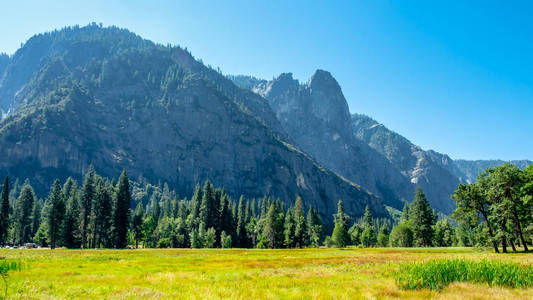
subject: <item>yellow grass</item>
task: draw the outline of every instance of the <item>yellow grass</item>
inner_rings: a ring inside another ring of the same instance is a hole
[[[404,291],[397,287],[392,273],[398,270],[398,264],[436,258],[503,259],[533,265],[533,254],[519,254],[498,255],[485,251],[465,248],[407,249],[347,249],[264,250],[192,250],[188,249],[150,250],[48,250],[41,249],[27,250],[0,250],[0,256],[22,260],[25,266],[22,271],[10,273],[9,296],[15,299],[134,299],[146,298],[167,299],[374,299],[523,299],[533,299],[533,289],[511,289],[464,283],[455,283],[440,291]]]

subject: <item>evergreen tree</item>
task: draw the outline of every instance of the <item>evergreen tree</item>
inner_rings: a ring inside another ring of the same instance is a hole
[[[93,208],[93,225],[94,223],[93,232],[94,235],[93,240],[93,248],[99,248],[102,243],[106,247],[112,246],[112,241],[110,237],[112,224],[112,219],[113,205],[112,194],[110,190],[113,187],[108,187],[102,178],[97,178],[95,186],[95,196]]]
[[[415,194],[415,198],[411,205],[409,209],[409,222],[411,229],[413,233],[413,242],[415,246],[429,247],[432,246],[433,234],[433,230],[434,220],[433,213],[431,207],[424,194],[421,188],[418,187]]]
[[[120,176],[115,197],[115,205],[113,211],[113,235],[115,243],[114,244],[115,248],[124,248],[127,246],[127,242],[126,235],[127,237],[128,226],[130,207],[130,189],[129,180],[125,169]]]
[[[264,224],[262,237],[263,237],[265,242],[265,246],[269,248],[281,248],[283,244],[283,213],[279,212],[279,207],[274,203],[272,203],[269,208],[265,218],[265,224]]]
[[[323,227],[320,218],[316,212],[312,207],[309,207],[308,213],[307,216],[307,225],[309,241],[309,245],[312,247],[319,247],[321,242],[323,238]]]
[[[69,193],[67,188],[66,193],[70,195],[67,201],[66,206],[66,211],[64,220],[63,231],[63,237],[64,245],[68,248],[80,248],[81,244],[80,220],[80,208],[79,199],[77,193]]]
[[[144,212],[143,209],[142,204],[143,203],[139,202],[135,209],[134,214],[132,220],[132,230],[134,235],[135,243],[135,247],[138,248],[138,244],[139,242],[142,238],[142,228]]]
[[[32,211],[32,228],[31,233],[33,237],[37,232],[41,222],[41,217],[42,205],[40,200],[36,199],[33,206]]]
[[[382,225],[380,228],[377,238],[377,246],[382,247],[387,247],[389,244],[389,227],[386,225]]]
[[[350,242],[350,238],[348,234],[348,225],[350,222],[350,217],[344,213],[344,208],[342,200],[338,200],[338,207],[337,214],[334,215],[334,222],[335,224],[332,236],[331,238],[333,243],[336,247],[342,248],[347,246]]]
[[[53,185],[49,196],[47,200],[49,204],[48,221],[48,231],[51,249],[53,249],[62,242],[61,240],[65,210],[64,195],[62,190],[58,179],[56,179]]]
[[[7,175],[4,181],[2,192],[0,198],[1,203],[0,204],[0,245],[5,245],[8,239],[9,219],[10,204],[9,201],[9,180]]]
[[[307,245],[308,236],[306,220],[303,204],[302,200],[300,196],[298,196],[295,203],[293,220],[294,218],[294,247],[301,248]]]
[[[35,194],[29,182],[26,182],[23,186],[20,193],[18,200],[17,198],[15,213],[15,235],[16,243],[20,245],[26,243],[31,242],[33,236],[31,235],[32,231],[32,214],[33,204],[35,201]]]
[[[361,241],[361,244],[365,247],[372,247],[376,245],[377,240],[373,224],[373,220],[371,212],[368,205],[367,205],[365,209],[365,212],[362,219],[363,223],[363,230],[360,237]]]
[[[293,215],[292,210],[288,210],[285,216],[284,227],[284,243],[285,247],[290,248],[294,248],[296,245],[295,238],[296,240],[295,231],[295,224]]]
[[[243,248],[247,247],[247,233],[245,228],[246,224],[245,207],[244,201],[244,197],[242,195],[239,200],[237,218],[237,225],[236,232],[238,240],[237,241],[237,246]]]
[[[83,248],[87,248],[88,244],[87,243],[89,224],[92,208],[93,200],[95,196],[95,188],[94,183],[95,177],[95,173],[93,165],[91,164],[87,173],[86,173],[81,193],[81,240]]]
[[[203,228],[212,228],[210,227],[217,228],[216,220],[218,217],[218,206],[215,197],[215,193],[212,184],[208,181],[206,181],[203,188],[203,194],[201,203],[200,208],[200,222],[203,222],[205,227]]]

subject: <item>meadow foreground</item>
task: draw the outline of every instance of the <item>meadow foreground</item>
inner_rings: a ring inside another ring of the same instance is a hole
[[[489,286],[485,284],[454,283],[439,291],[422,290],[406,291],[398,288],[394,275],[399,268],[399,264],[440,258],[493,259],[512,261],[522,264],[533,265],[533,255],[523,253],[499,255],[487,251],[467,248],[395,249],[370,249],[349,248],[343,249],[238,250],[155,249],[145,250],[49,250],[45,249],[23,250],[0,250],[0,255],[8,259],[20,259],[24,266],[22,270],[9,273],[9,298],[20,299],[136,299],[140,298],[173,299],[311,299],[353,299],[366,298],[375,299],[424,298],[445,299],[533,299],[533,288],[517,289]]]

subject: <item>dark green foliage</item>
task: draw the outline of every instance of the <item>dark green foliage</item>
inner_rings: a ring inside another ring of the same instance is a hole
[[[128,177],[125,169],[120,176],[116,192],[115,197],[113,212],[113,228],[114,248],[125,248],[127,245],[127,238],[126,240],[128,226],[130,207],[130,186]]]
[[[81,220],[81,239],[82,247],[86,248],[88,246],[87,242],[89,225],[89,220],[92,210],[93,200],[95,196],[95,187],[94,183],[95,179],[95,174],[93,165],[90,165],[88,172],[86,173],[82,188],[81,195],[81,211],[82,215]]]
[[[344,209],[343,202],[339,199],[337,214],[334,215],[334,221],[335,225],[331,239],[333,243],[336,247],[342,248],[347,246],[350,242],[350,237],[348,234],[348,225],[350,221],[350,217],[344,213]]]
[[[138,248],[138,244],[139,242],[142,238],[142,228],[144,211],[143,210],[142,203],[138,203],[138,204],[134,212],[134,214],[132,220],[132,230],[134,235],[135,243],[135,248]]]
[[[262,236],[265,247],[270,248],[279,248],[283,247],[283,214],[280,210],[280,207],[274,203],[272,203],[266,215]]]
[[[23,186],[19,197],[17,200],[15,210],[15,243],[20,244],[28,243],[32,241],[32,224],[33,226],[32,217],[32,213],[33,205],[35,201],[35,194],[32,187],[30,185],[27,181]]]
[[[319,247],[323,239],[323,227],[322,222],[316,211],[311,207],[309,207],[307,218],[307,226],[309,242],[309,246],[314,247]]]
[[[247,232],[245,227],[246,225],[245,206],[244,202],[244,198],[242,195],[239,200],[237,212],[237,227],[236,232],[237,238],[237,242],[236,246],[239,247],[247,247],[248,241]]]
[[[53,184],[51,192],[46,201],[48,202],[48,214],[47,218],[48,226],[48,231],[50,243],[50,246],[53,250],[58,244],[62,244],[63,222],[64,222],[65,210],[64,196],[58,179]]]
[[[67,192],[66,195],[70,195],[67,201],[66,206],[66,210],[63,228],[63,240],[65,247],[70,248],[77,248],[81,247],[80,217],[80,205],[78,196],[76,191],[71,193]]]
[[[411,229],[408,223],[403,222],[395,226],[394,226],[392,230],[389,238],[389,242],[392,247],[412,247],[413,245],[413,234]]]
[[[107,185],[102,178],[97,178],[95,186],[95,196],[92,215],[91,217],[92,221],[92,231],[93,235],[92,242],[92,248],[98,248],[101,246],[108,248],[112,246],[111,232],[110,229],[112,225],[112,215],[113,209],[112,204],[112,187]]]
[[[419,186],[416,191],[415,196],[413,203],[409,206],[409,222],[411,229],[413,233],[413,242],[415,246],[422,247],[427,247],[432,246],[433,232],[432,226],[434,225],[435,221],[432,209],[423,192]]]
[[[9,198],[9,180],[7,175],[3,185],[1,196],[0,194],[0,245],[6,244],[8,236],[9,222],[9,213],[10,209]]]
[[[388,247],[389,245],[389,230],[388,226],[384,225],[380,228],[377,238],[377,246],[382,247]]]
[[[298,196],[295,202],[293,219],[294,223],[294,247],[301,248],[308,244],[308,236],[306,220],[305,213],[302,200],[300,196]]]

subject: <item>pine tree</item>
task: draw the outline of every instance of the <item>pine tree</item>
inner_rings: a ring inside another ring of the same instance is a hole
[[[294,247],[301,248],[307,245],[308,241],[308,237],[306,219],[302,200],[300,196],[298,196],[295,203],[294,212],[294,222],[295,226],[294,231]]]
[[[338,207],[337,214],[334,215],[334,222],[335,224],[332,236],[331,238],[334,245],[340,248],[346,247],[350,243],[350,238],[348,234],[348,225],[350,221],[349,216],[344,213],[344,208],[343,203],[340,199],[338,202]]]
[[[419,246],[426,247],[432,246],[434,220],[432,211],[431,207],[424,194],[421,188],[419,186],[416,191],[414,200],[410,206],[409,211],[409,223],[411,228],[413,232],[413,242],[415,246]]]
[[[95,188],[94,183],[95,177],[95,173],[93,165],[91,164],[88,171],[85,176],[84,182],[82,187],[81,196],[81,240],[83,248],[87,248],[88,244],[87,243],[88,233],[90,217],[92,212],[92,208],[93,202],[95,195]]]
[[[66,206],[66,211],[64,220],[63,231],[63,237],[64,245],[68,248],[80,248],[81,244],[80,220],[80,208],[79,199],[77,193],[71,193],[67,192],[70,196],[67,201]]]
[[[389,244],[389,227],[385,224],[381,226],[377,237],[377,246],[382,247],[387,247]]]
[[[31,235],[32,229],[32,214],[33,204],[35,200],[35,194],[29,182],[25,182],[23,186],[16,204],[15,215],[15,235],[16,243],[21,244],[31,242],[33,236]]]
[[[8,237],[9,219],[9,212],[10,208],[9,199],[9,180],[7,175],[4,181],[2,192],[0,198],[1,203],[0,204],[0,245],[5,245],[7,241]]]
[[[216,201],[213,187],[209,181],[206,181],[203,188],[203,194],[201,203],[200,208],[200,216],[199,214],[200,222],[204,222],[205,228],[211,228],[211,227],[215,228],[217,224],[215,221],[218,217],[218,209]]]
[[[372,215],[368,205],[367,205],[365,209],[365,211],[364,215],[362,219],[363,223],[363,230],[360,237],[361,240],[361,244],[365,247],[372,247],[376,245],[377,240],[374,228]]]
[[[116,191],[114,204],[115,204],[113,211],[113,230],[114,244],[115,248],[125,248],[127,245],[127,236],[128,226],[130,207],[130,189],[129,180],[125,169],[123,171],[119,178],[118,187]]]
[[[244,198],[242,195],[239,200],[238,209],[237,221],[237,225],[236,232],[238,240],[237,241],[237,246],[243,248],[247,247],[247,233],[245,227],[246,223],[245,216],[245,209]]]
[[[285,216],[284,227],[284,243],[285,247],[290,248],[294,248],[296,244],[295,241],[295,224],[293,216],[292,210],[288,210]]]
[[[312,247],[319,247],[321,242],[323,238],[323,226],[321,221],[320,218],[315,210],[311,207],[310,206],[308,211],[307,218],[307,225],[309,241],[309,245]]]
[[[135,243],[135,248],[138,248],[138,244],[139,242],[142,238],[142,228],[144,212],[143,209],[142,204],[143,203],[139,202],[135,209],[134,214],[132,220],[132,230],[134,235]]]
[[[262,235],[265,240],[265,246],[269,248],[280,248],[283,244],[283,214],[279,212],[278,206],[274,203],[272,203],[269,208],[265,218],[265,222]]]
[[[40,226],[41,221],[41,217],[42,205],[40,200],[36,199],[33,206],[32,211],[32,228],[31,232],[32,236],[35,236]]]
[[[47,200],[49,204],[48,221],[47,219],[48,224],[50,245],[51,249],[54,249],[61,241],[61,237],[65,211],[64,196],[58,179],[56,179],[53,185],[49,196]]]
[[[113,203],[111,191],[110,192],[111,187],[108,187],[102,178],[98,178],[96,181],[95,196],[93,208],[93,220],[94,224],[93,231],[94,236],[93,241],[93,248],[99,248],[102,243],[106,247],[111,247],[110,231],[112,224],[112,217]]]

